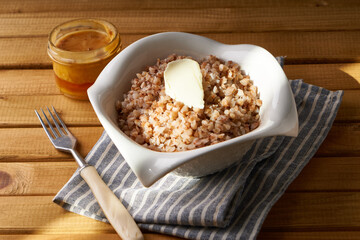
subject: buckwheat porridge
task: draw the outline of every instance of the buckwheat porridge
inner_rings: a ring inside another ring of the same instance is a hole
[[[257,88],[249,77],[242,72],[239,65],[231,61],[225,62],[214,56],[209,56],[199,62],[202,75],[202,82],[204,93],[204,109],[191,108],[165,94],[164,77],[164,72],[168,63],[172,61],[192,57],[178,56],[174,54],[162,60],[158,60],[154,66],[147,67],[145,71],[136,74],[136,78],[132,80],[131,90],[124,96],[123,101],[117,101],[116,107],[119,115],[119,128],[127,135],[138,143],[153,150],[167,152],[183,151],[211,145],[248,133],[258,127],[260,123],[259,110],[262,104]]]

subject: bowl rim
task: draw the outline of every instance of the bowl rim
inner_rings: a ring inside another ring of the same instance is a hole
[[[120,137],[128,143],[145,154],[158,157],[161,159],[169,157],[179,159],[186,157],[196,157],[210,151],[212,151],[231,145],[256,139],[260,137],[264,137],[274,135],[283,135],[281,134],[274,134],[274,131],[281,126],[281,121],[261,129],[258,128],[246,134],[215,144],[199,148],[178,152],[162,152],[149,149],[139,144],[126,135],[109,117],[105,110],[101,106],[99,96],[107,91],[111,88],[111,84],[107,83],[102,83],[101,79],[105,76],[107,71],[120,61],[123,55],[126,60],[126,55],[141,44],[160,38],[174,37],[174,36],[190,38],[199,41],[205,41],[209,44],[214,44],[219,47],[228,48],[252,48],[260,50],[271,57],[276,61],[278,67],[281,71],[282,77],[288,86],[291,93],[292,94],[287,78],[283,70],[274,56],[264,48],[251,44],[225,44],[206,37],[188,33],[178,32],[165,32],[152,35],[139,39],[120,52],[105,68],[101,73],[96,81],[88,90],[89,99],[94,110],[105,130],[105,131],[110,130],[117,132],[108,132],[108,134],[112,140],[116,143],[113,138]],[[296,136],[298,132],[298,121],[296,121],[294,128],[288,136]],[[178,166],[187,161],[179,161]],[[296,107],[294,99],[292,108]]]

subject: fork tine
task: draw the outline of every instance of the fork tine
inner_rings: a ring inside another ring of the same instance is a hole
[[[57,118],[65,131],[69,134],[71,134],[67,128],[64,122],[62,121],[54,107],[52,105],[52,108]]]
[[[56,132],[48,118],[42,108],[41,110],[42,112],[48,124],[48,125],[52,131],[53,135],[54,133],[55,138],[58,138],[59,136]]]
[[[57,121],[53,115],[48,107],[46,107],[51,117],[52,118],[55,125],[57,129],[60,134],[60,135],[64,136],[65,134],[61,129],[58,123],[57,122]]]
[[[36,109],[35,112],[40,122],[48,137],[51,141],[54,139],[51,134],[48,130],[46,126],[41,117],[37,111]]]

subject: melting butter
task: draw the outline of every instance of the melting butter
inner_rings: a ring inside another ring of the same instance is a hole
[[[174,99],[183,103],[189,107],[199,108],[204,109],[204,92],[202,84],[202,76],[199,64],[195,61],[190,59],[181,59],[168,63],[164,73],[165,87],[165,93]]]

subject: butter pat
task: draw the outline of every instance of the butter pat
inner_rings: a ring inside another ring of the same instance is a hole
[[[204,109],[204,92],[202,84],[202,76],[199,64],[195,61],[190,59],[181,59],[168,63],[164,73],[165,89],[165,93],[172,98],[183,103],[189,107],[199,108]]]

